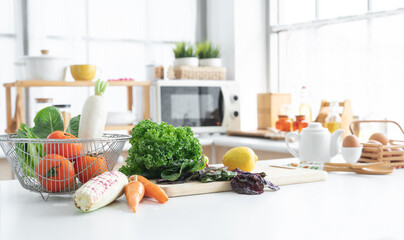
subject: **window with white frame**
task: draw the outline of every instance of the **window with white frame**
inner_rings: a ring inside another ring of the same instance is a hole
[[[40,55],[40,50],[47,49],[51,55],[69,58],[71,64],[95,64],[99,69],[99,76],[105,79],[133,78],[137,81],[146,81],[145,68],[147,64],[163,65],[168,68],[174,59],[172,49],[176,41],[196,42],[197,32],[197,0],[93,0],[0,0],[0,62],[4,67],[0,74],[0,84],[16,81],[14,62],[23,54],[23,43],[17,46],[15,21],[15,17],[14,10],[25,5],[26,9],[18,9],[18,14],[26,14],[26,23],[20,27],[26,30],[24,38],[26,45],[25,53],[29,55]],[[32,105],[36,97],[48,97],[53,98],[55,104],[72,104],[71,110],[73,115],[80,114],[82,103],[91,91],[84,88],[77,88],[65,89],[61,95],[60,88],[31,88],[28,101]],[[126,110],[126,90],[110,87],[106,94],[106,98],[114,101],[108,101],[108,107],[110,111],[119,111]],[[6,119],[3,113],[0,122],[0,131],[4,132]],[[0,106],[0,110],[5,114],[5,104],[3,99]],[[68,70],[67,79],[72,80]],[[141,89],[136,89],[137,93],[141,93]],[[16,49],[21,53],[16,55]],[[31,112],[31,120],[34,113]]]
[[[76,63],[89,63],[98,65],[102,69],[103,77],[110,78],[132,77],[138,80],[145,80],[145,65],[153,62],[159,64],[169,64],[174,58],[172,52],[173,42],[182,41],[194,42],[196,34],[196,21],[197,7],[196,0],[191,1],[185,0],[172,0],[168,1],[160,0],[69,0],[28,0],[28,10],[29,54],[37,54],[43,48],[54,49],[55,54],[66,56]]]
[[[357,0],[353,1],[345,0],[341,1],[325,0],[270,0],[270,84],[272,91],[291,92],[295,98],[293,99],[294,105],[298,105],[299,101],[298,97],[301,86],[307,86],[311,97],[311,105],[315,117],[320,107],[321,99],[341,101],[345,99],[351,99],[354,114],[363,119],[389,119],[404,122],[404,111],[399,107],[404,101],[404,34],[402,30],[404,21],[404,1],[392,0]]]
[[[6,117],[5,88],[3,88],[2,83],[6,82],[10,82],[15,79],[14,62],[16,58],[17,54],[18,43],[17,38],[18,34],[17,27],[17,15],[16,17],[17,6],[14,0],[2,0],[0,3],[0,70],[0,82],[1,86],[0,95],[2,99],[0,99],[0,112],[1,110],[0,119],[0,132],[4,132],[6,128]]]

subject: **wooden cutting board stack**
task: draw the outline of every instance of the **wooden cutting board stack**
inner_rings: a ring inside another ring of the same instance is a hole
[[[272,166],[268,163],[257,163],[257,165],[253,172],[265,172],[267,175],[266,179],[279,186],[293,184],[313,182],[326,180],[328,174],[325,171],[300,168],[285,167],[279,166],[280,167]],[[166,193],[169,197],[183,196],[190,195],[211,193],[228,191],[232,191],[232,189],[229,181],[222,181],[206,183],[203,183],[196,181],[186,183],[178,184],[161,184],[159,185]]]

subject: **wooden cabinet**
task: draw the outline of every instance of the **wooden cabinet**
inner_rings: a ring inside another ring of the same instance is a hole
[[[24,122],[24,96],[23,91],[25,88],[40,87],[89,87],[94,86],[94,82],[90,81],[76,81],[72,82],[62,81],[47,81],[36,80],[32,81],[19,81],[4,84],[6,91],[6,106],[7,124],[6,133],[16,133],[17,127],[19,129],[20,123]],[[132,81],[110,81],[108,86],[115,87],[125,87],[127,92],[127,102],[128,110],[132,110],[133,100],[133,87],[143,87],[144,113],[143,119],[150,119],[150,88],[151,82],[149,81],[140,82]],[[121,126],[106,126],[105,130],[126,130],[130,131],[133,127],[133,125],[123,125]],[[11,93],[11,88],[16,88],[16,104],[14,116],[12,116]]]

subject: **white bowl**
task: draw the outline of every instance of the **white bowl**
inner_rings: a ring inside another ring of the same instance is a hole
[[[114,125],[126,125],[133,124],[135,121],[135,115],[133,112],[129,111],[124,111],[120,112],[108,112],[107,117],[106,124],[107,126]]]
[[[349,163],[355,163],[360,159],[363,147],[362,146],[360,147],[342,147],[341,149],[341,153],[345,161]]]

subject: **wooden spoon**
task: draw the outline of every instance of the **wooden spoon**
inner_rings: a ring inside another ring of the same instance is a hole
[[[323,171],[329,171],[327,172],[333,171],[354,172],[360,174],[366,174],[383,175],[392,173],[394,170],[394,168],[385,165],[383,161],[379,163],[372,163],[368,164],[364,163],[324,163]]]

